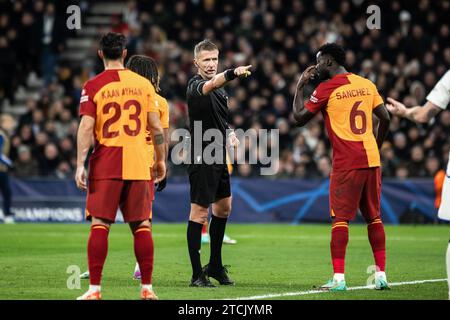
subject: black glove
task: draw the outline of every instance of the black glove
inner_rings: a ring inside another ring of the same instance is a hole
[[[160,192],[164,190],[166,186],[167,182],[167,171],[166,174],[165,178],[158,183],[157,186],[156,192]]]

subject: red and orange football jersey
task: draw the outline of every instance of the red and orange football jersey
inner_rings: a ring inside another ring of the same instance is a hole
[[[337,171],[380,166],[380,156],[375,137],[373,133],[373,126],[372,115],[373,109],[383,103],[382,99],[373,83],[367,79],[351,73],[335,75],[333,78],[320,84],[313,93],[305,106],[310,112],[315,113],[322,110],[333,151],[333,170]]]
[[[95,127],[94,131],[95,143],[94,150],[89,161],[89,180],[110,179],[135,180],[150,180],[150,172],[149,168],[150,158],[150,148],[146,140],[147,116],[148,112],[157,112],[155,105],[156,93],[152,84],[145,78],[127,69],[117,69],[113,70],[106,70],[87,82],[83,88],[79,112],[80,116],[87,115],[95,118]]]
[[[155,106],[161,123],[161,127],[164,129],[168,129],[169,127],[169,106],[167,100],[163,97],[156,93]],[[154,167],[153,166],[155,159],[155,154],[153,142],[151,138],[150,132],[148,128],[146,130],[146,137],[147,141],[150,146],[150,167]]]

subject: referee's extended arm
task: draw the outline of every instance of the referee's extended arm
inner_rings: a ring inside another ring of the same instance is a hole
[[[247,77],[252,73],[248,70],[251,68],[251,64],[247,66],[242,66],[232,69],[225,70],[225,71],[216,75],[204,83],[202,91],[203,95],[207,95],[212,91],[223,86],[228,82],[233,80],[239,77]]]

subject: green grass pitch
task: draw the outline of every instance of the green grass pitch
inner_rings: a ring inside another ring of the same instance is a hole
[[[186,244],[186,224],[154,224],[155,258],[153,285],[160,299],[224,299],[307,291],[329,279],[332,273],[329,248],[330,225],[251,225],[230,223],[226,232],[238,241],[238,245],[224,245],[223,250],[224,263],[230,265],[230,277],[236,281],[235,287],[199,288],[188,288],[191,272]],[[89,229],[88,224],[17,224],[13,225],[0,225],[0,299],[74,299],[85,291],[88,285],[87,280],[81,280],[81,289],[68,289],[67,285],[70,275],[66,272],[70,265],[79,266],[82,273],[87,268],[86,245]],[[450,233],[450,227],[442,226],[386,226],[387,244],[387,270],[388,280],[395,283],[419,280],[446,279],[445,254]],[[126,225],[118,224],[113,226],[110,233],[109,252],[103,274],[102,290],[104,299],[139,299],[139,282],[132,279],[132,273],[135,265],[131,233]],[[395,286],[389,291],[377,291],[368,289],[349,291],[341,293],[327,293],[272,297],[279,299],[448,299],[447,283],[443,281],[429,283]],[[348,287],[365,286],[369,275],[366,270],[373,262],[365,225],[350,225],[350,239],[347,251],[346,278]],[[202,261],[205,265],[209,258],[209,245],[203,245],[202,250]]]

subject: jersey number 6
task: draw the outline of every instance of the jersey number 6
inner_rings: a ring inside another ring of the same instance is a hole
[[[351,131],[355,134],[363,134],[366,132],[367,126],[367,122],[366,115],[363,110],[358,110],[359,105],[363,102],[361,101],[357,101],[353,106],[351,111],[350,114],[350,123]],[[356,117],[360,116],[362,124],[360,128],[357,128],[356,123]]]
[[[102,111],[104,115],[109,114],[111,108],[114,110],[113,116],[107,120],[105,122],[102,130],[103,134],[103,138],[113,138],[119,136],[119,131],[109,131],[110,126],[117,122],[121,116],[121,108],[119,104],[115,102],[110,102],[103,106]],[[124,131],[127,135],[131,136],[135,136],[139,134],[141,129],[141,121],[139,117],[141,113],[141,107],[138,101],[134,100],[128,100],[124,105],[124,110],[129,110],[131,106],[135,106],[135,113],[130,113],[129,118],[130,121],[134,121],[136,125],[134,131],[128,124],[124,126]]]

